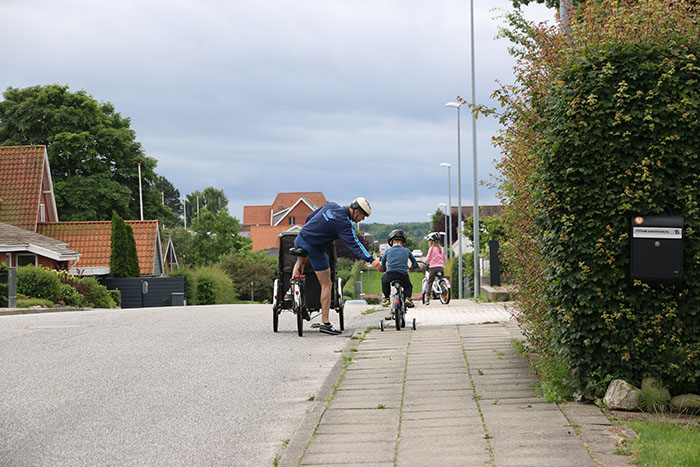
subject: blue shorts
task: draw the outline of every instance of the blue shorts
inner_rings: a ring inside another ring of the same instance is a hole
[[[330,268],[329,258],[326,252],[317,249],[304,240],[301,235],[297,235],[294,244],[297,248],[302,248],[308,252],[308,256],[314,271],[323,271]]]

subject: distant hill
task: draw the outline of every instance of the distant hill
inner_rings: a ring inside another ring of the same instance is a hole
[[[420,243],[426,235],[430,232],[431,224],[427,222],[414,222],[410,223],[385,224],[373,223],[360,223],[360,230],[373,235],[378,242],[385,242],[390,232],[394,229],[400,229],[405,231],[416,243]]]

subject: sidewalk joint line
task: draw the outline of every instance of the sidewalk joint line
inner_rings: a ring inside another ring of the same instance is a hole
[[[326,401],[326,403],[310,438],[304,449],[302,454],[299,459],[297,466],[301,466],[303,460],[313,440],[320,425],[334,398],[337,391],[347,372],[349,366],[354,360],[354,355],[358,349],[348,344],[342,355],[343,363],[343,370],[338,379],[333,385],[333,391]],[[370,330],[370,328],[367,328],[362,335],[360,341],[361,343]],[[346,354],[350,355],[349,359]]]
[[[404,364],[404,368],[402,386],[402,392],[401,403],[399,409],[399,423],[398,427],[394,461],[394,466],[396,467],[398,463],[398,455],[400,442],[401,438],[401,434],[403,415],[406,387],[407,372],[408,366],[408,361],[410,350],[410,346],[412,339],[414,330],[410,331],[409,339],[407,344],[406,355]]]
[[[470,365],[462,339],[460,337],[460,344],[467,369],[473,393],[473,399],[475,402],[482,422],[482,426],[485,434],[484,437],[486,441],[490,457],[491,466],[496,467],[495,458],[488,430],[480,403],[480,397],[477,392]],[[459,339],[459,326],[456,325],[458,337]]]

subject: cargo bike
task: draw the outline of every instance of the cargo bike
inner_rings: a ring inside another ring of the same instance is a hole
[[[284,312],[290,312],[295,315],[298,335],[303,337],[304,321],[310,321],[321,315],[321,305],[320,301],[321,287],[317,277],[309,261],[303,270],[296,277],[292,277],[293,269],[298,257],[307,255],[305,251],[293,245],[298,232],[284,232],[279,236],[280,242],[278,268],[278,279],[274,280],[272,305],[273,311],[273,331],[278,332],[280,315]],[[326,251],[329,258],[332,288],[331,295],[331,308],[337,312],[340,331],[344,330],[344,301],[342,295],[342,279],[337,277],[337,258],[335,245],[331,244]],[[290,297],[284,298],[293,283],[294,285],[293,292]],[[312,323],[311,328],[317,328],[320,323]]]

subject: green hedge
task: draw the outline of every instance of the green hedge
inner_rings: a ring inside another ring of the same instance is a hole
[[[195,270],[197,287],[196,296],[196,303],[199,305],[214,304],[228,304],[236,302],[238,298],[234,284],[230,277],[218,266],[209,266],[205,267],[201,267]]]
[[[192,270],[187,267],[181,267],[174,270],[169,274],[169,277],[184,277],[184,295],[187,305],[197,305],[196,299],[197,283],[196,275],[193,270]]]
[[[690,48],[667,45],[642,44],[620,44],[584,55],[562,77],[561,85],[552,90],[543,118],[553,123],[544,132],[552,150],[543,155],[539,169],[539,241],[545,256],[545,278],[550,299],[548,312],[558,331],[559,343],[577,374],[594,383],[615,377],[638,383],[646,375],[661,376],[674,391],[696,390],[700,381],[700,190],[700,61],[700,44],[695,40]],[[631,216],[675,214],[685,218],[684,258],[685,284],[681,287],[668,286],[652,287],[629,280],[630,226]],[[605,387],[594,387],[600,393]]]

